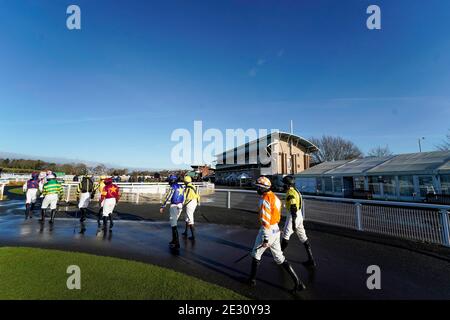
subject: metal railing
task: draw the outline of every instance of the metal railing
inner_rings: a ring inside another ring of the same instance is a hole
[[[168,188],[168,183],[143,183],[115,183],[119,186],[121,195],[121,201],[126,202],[130,202],[138,204],[143,203],[161,202]],[[67,202],[76,200],[77,196],[76,192],[79,182],[62,183],[64,191],[63,199]],[[214,191],[214,184],[203,182],[201,183],[194,183],[198,188],[200,195],[205,195]],[[98,200],[99,196],[99,192],[97,192],[96,197]]]
[[[411,240],[438,244],[450,247],[450,239],[449,232],[450,218],[449,214],[450,206],[418,203],[411,203],[370,200],[336,198],[304,195],[304,212],[305,220],[367,232]],[[213,206],[233,209],[250,210],[257,211],[258,196],[254,191],[226,189],[215,189],[214,193],[204,196],[202,202],[202,206]],[[276,194],[284,201],[284,194]],[[284,207],[282,214],[286,214]]]
[[[450,248],[450,237],[449,232],[450,218],[449,214],[450,206],[446,205],[355,199],[337,198],[305,195],[303,204],[305,220],[357,230],[363,232],[367,232],[399,238],[443,245]],[[258,197],[255,191],[235,189],[215,189],[212,183],[198,183],[198,188],[201,195],[201,205],[234,209],[257,211]],[[117,183],[121,189],[121,201],[137,203],[160,202],[168,187],[167,183]],[[64,183],[66,201],[76,200],[77,183]],[[284,194],[277,193],[281,200],[285,198]],[[281,214],[286,215],[284,207]]]
[[[2,201],[4,196],[4,189],[6,184],[2,183],[0,183],[0,201]]]

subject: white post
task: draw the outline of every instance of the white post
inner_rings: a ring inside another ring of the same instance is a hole
[[[356,203],[355,206],[356,218],[357,230],[361,231],[363,230],[362,226],[361,211],[361,203]]]
[[[136,204],[139,204],[139,198],[140,194],[138,191],[136,198]]]
[[[69,202],[70,200],[71,186],[71,184],[69,184],[67,190],[66,202]]]
[[[4,200],[3,199],[4,187],[6,185],[2,184],[0,186],[0,201]]]
[[[441,216],[441,220],[443,228],[442,229],[442,237],[444,246],[450,247],[450,238],[448,212],[446,209],[442,209],[440,212]]]
[[[227,191],[227,208],[230,209],[231,207],[231,192],[229,191]]]

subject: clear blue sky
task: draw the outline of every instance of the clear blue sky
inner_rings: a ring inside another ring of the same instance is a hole
[[[205,128],[277,128],[287,132],[290,118],[295,120],[295,133],[304,136],[339,135],[352,140],[365,152],[378,145],[387,145],[396,153],[417,152],[417,137],[424,136],[423,147],[425,151],[432,150],[444,137],[450,127],[450,2],[445,0],[371,1],[298,1],[183,1],[0,0],[0,151],[47,156],[74,158],[138,167],[174,167],[170,160],[171,134],[175,128],[192,129],[194,120],[203,120]],[[382,12],[382,31],[369,31],[366,27],[366,7],[371,4],[380,5]],[[66,27],[66,7],[71,4],[80,5],[82,13],[82,31],[69,31]]]

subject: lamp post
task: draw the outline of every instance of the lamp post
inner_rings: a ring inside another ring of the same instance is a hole
[[[424,140],[426,138],[424,137],[420,137],[422,138],[418,138],[419,152],[422,152],[421,144],[421,140]]]

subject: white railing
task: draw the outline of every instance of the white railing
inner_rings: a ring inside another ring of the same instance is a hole
[[[141,203],[156,202],[161,202],[168,188],[168,183],[143,183],[115,183],[119,186],[121,195],[121,201],[128,202],[132,202],[137,204]],[[63,198],[67,202],[76,200],[76,192],[79,182],[71,182],[67,183],[63,183],[64,193]],[[205,182],[195,183],[201,195],[205,195],[214,191],[214,184]],[[99,197],[98,191],[97,196]]]
[[[450,239],[449,232],[450,218],[449,214],[450,206],[419,203],[408,203],[400,202],[335,198],[315,196],[303,196],[305,220],[348,228],[364,232],[368,232],[400,238],[439,244],[450,247]],[[216,206],[225,208],[257,211],[258,196],[255,191],[227,189],[215,189],[214,193],[203,196],[202,206]],[[276,193],[283,200],[285,195]]]
[[[3,199],[4,192],[4,188],[6,184],[2,183],[0,183],[0,201],[4,200]]]

